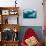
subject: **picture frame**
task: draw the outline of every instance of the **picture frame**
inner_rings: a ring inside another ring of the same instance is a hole
[[[9,10],[2,10],[2,15],[9,15]]]
[[[24,9],[23,12],[23,18],[37,18],[37,11],[34,9]]]
[[[10,10],[9,13],[11,15],[16,15],[17,13],[18,12],[14,10]]]

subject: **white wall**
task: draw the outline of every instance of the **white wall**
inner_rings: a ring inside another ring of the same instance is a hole
[[[19,9],[21,9],[22,13],[21,11],[20,19],[21,21],[20,22],[22,26],[42,26],[43,24],[43,16],[44,18],[43,13],[43,9],[42,2],[44,1],[40,0],[25,0],[23,1],[24,2],[20,1],[21,3],[21,7],[23,7]],[[37,11],[37,18],[35,19],[24,19],[23,16],[22,12],[23,12],[22,10],[25,9],[29,9],[27,8],[32,9],[36,9]]]
[[[20,6],[19,12],[19,16],[20,14],[19,18],[20,16],[19,21],[20,25],[23,26],[43,26],[43,16],[44,18],[43,11],[42,1],[43,2],[42,0],[17,0],[18,4],[19,8]],[[37,18],[35,19],[24,19],[23,16],[23,9],[29,9],[27,8],[32,9],[36,9],[37,11]],[[3,6],[1,7],[6,6],[14,6],[15,5],[14,1],[16,0],[8,0],[10,1],[6,0],[0,0],[0,6]]]

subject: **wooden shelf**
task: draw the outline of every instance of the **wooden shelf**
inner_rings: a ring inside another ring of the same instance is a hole
[[[18,24],[14,25],[16,24],[1,24],[1,30],[5,29],[6,28],[12,29],[14,32],[15,27],[16,28],[18,32],[19,30],[19,25]]]
[[[4,42],[5,41],[1,42],[1,44],[0,45],[5,46],[18,46],[19,41],[6,41]]]
[[[4,39],[2,39],[3,37],[2,37],[3,34],[2,34],[4,30],[4,29],[8,28],[7,29],[12,29],[10,31],[14,31],[14,34],[16,32],[18,33],[20,27],[19,27],[19,21],[18,21],[18,17],[19,17],[19,7],[0,7],[0,20],[1,20],[1,24],[0,23],[1,41],[0,41],[0,46],[18,46],[18,43],[19,42],[17,38],[17,41],[15,40],[15,41],[13,41],[14,38],[15,36],[13,37],[13,39],[10,39],[9,41],[6,41]],[[15,20],[17,19],[17,24],[9,24],[8,21],[7,17],[11,16],[11,17],[14,16],[15,17],[17,16],[17,18]],[[15,12],[18,12],[15,14]],[[15,31],[15,29],[17,30]],[[12,12],[13,12],[13,15]],[[18,37],[16,36],[18,38]],[[8,11],[7,11],[8,10]],[[2,11],[3,11],[3,12]],[[11,13],[10,13],[11,12]],[[5,19],[6,18],[6,19]],[[15,34],[14,35],[15,35]],[[12,37],[11,38],[12,38]]]
[[[0,10],[5,10],[9,9],[7,10],[11,9],[9,10],[13,9],[17,9],[18,11],[19,7],[0,7]]]

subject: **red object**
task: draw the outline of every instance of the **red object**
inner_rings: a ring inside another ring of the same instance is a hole
[[[24,46],[26,46],[25,39],[29,39],[28,38],[33,36],[36,37],[37,36],[33,29],[32,28],[28,28],[25,33],[24,37],[23,37],[21,45]],[[39,42],[34,46],[41,46],[39,43]]]

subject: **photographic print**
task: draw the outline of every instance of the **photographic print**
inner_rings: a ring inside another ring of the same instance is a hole
[[[37,15],[37,11],[34,9],[24,9],[23,12],[23,17],[26,18],[36,18]]]

